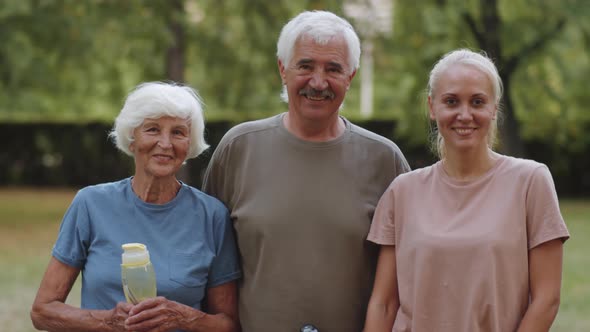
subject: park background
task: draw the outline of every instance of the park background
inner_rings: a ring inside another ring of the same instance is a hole
[[[364,56],[341,113],[354,123],[392,139],[402,148],[413,169],[431,164],[435,159],[427,147],[429,124],[426,114],[425,89],[430,68],[442,54],[459,47],[485,50],[497,64],[505,86],[499,151],[510,155],[534,159],[550,166],[571,236],[565,247],[562,304],[553,331],[590,331],[590,161],[590,1],[583,0],[361,0],[340,1],[302,0],[4,0],[0,1],[0,222],[0,330],[21,332],[33,330],[27,314],[49,257],[61,218],[77,189],[87,185],[120,179],[133,173],[132,159],[118,152],[106,136],[129,91],[140,82],[169,80],[183,82],[197,89],[206,103],[206,138],[213,148],[186,164],[180,177],[186,182],[200,188],[202,174],[215,146],[227,129],[238,123],[287,111],[280,99],[281,83],[276,64],[276,41],[282,26],[301,10],[330,10],[349,19],[361,36]],[[79,284],[70,296],[69,303],[79,304]]]

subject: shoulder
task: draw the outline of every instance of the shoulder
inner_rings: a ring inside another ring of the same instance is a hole
[[[395,201],[408,199],[410,197],[416,197],[416,194],[420,195],[420,189],[433,184],[435,180],[433,177],[436,170],[436,164],[434,165],[410,171],[399,175],[393,179],[384,193],[383,197],[387,196]]]
[[[372,132],[350,122],[350,139],[355,145],[382,162],[388,165],[395,165],[397,171],[394,173],[398,174],[406,172],[410,170],[410,166],[401,150],[394,142],[387,138]]]
[[[413,186],[417,185],[421,183],[430,183],[435,175],[436,170],[437,172],[438,163],[414,170],[401,174],[392,182],[392,186],[402,187]]]
[[[516,168],[520,169],[529,170],[533,170],[540,167],[547,167],[542,163],[538,162],[534,160],[528,159],[519,158],[510,156],[502,155],[500,155],[500,158],[503,159],[504,164],[508,167]]]
[[[230,144],[235,141],[251,135],[255,135],[259,133],[263,133],[269,130],[275,129],[279,126],[280,122],[281,114],[279,114],[268,118],[241,123],[229,129],[223,137],[220,143],[220,146]]]
[[[98,184],[85,187],[79,190],[77,194],[75,199],[80,200],[93,200],[97,198],[104,197],[113,197],[124,192],[125,188],[129,185],[130,177],[119,181]]]
[[[550,175],[548,167],[544,164],[533,160],[501,155],[500,157],[502,163],[499,170],[502,175],[526,181],[537,175]]]
[[[225,205],[218,199],[194,187],[184,184],[187,187],[189,198],[192,201],[190,205],[196,208],[202,208],[206,210],[206,213],[210,213],[213,215],[224,215],[229,213]]]
[[[351,134],[352,138],[365,142],[367,145],[394,151],[396,153],[402,154],[399,148],[394,142],[387,138],[372,132],[346,120],[350,123],[351,129]]]
[[[224,135],[213,153],[210,165],[223,168],[228,167],[233,167],[237,164],[227,158],[240,162],[239,161],[243,160],[243,156],[258,148],[262,144],[269,141],[274,142],[276,137],[281,136],[280,123],[283,114],[280,114],[269,118],[241,123],[233,127]]]

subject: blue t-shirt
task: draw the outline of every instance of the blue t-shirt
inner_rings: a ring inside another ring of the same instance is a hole
[[[125,243],[138,242],[146,245],[156,274],[157,294],[200,310],[207,289],[237,279],[241,277],[232,226],[227,209],[219,200],[183,183],[176,197],[168,203],[160,205],[146,203],[137,197],[131,188],[131,177],[117,182],[101,184],[84,188],[78,192],[63,219],[57,240],[52,253],[55,258],[68,265],[82,269],[81,307],[87,309],[112,309],[118,302],[125,301],[121,283],[121,245]]]

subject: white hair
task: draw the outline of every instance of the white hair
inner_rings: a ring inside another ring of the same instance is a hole
[[[496,136],[498,123],[498,118],[501,117],[501,100],[503,93],[503,86],[501,78],[496,67],[491,59],[482,50],[480,53],[467,49],[457,49],[442,56],[434,66],[430,73],[427,89],[428,96],[432,99],[436,85],[443,73],[450,67],[457,64],[462,65],[468,65],[473,67],[486,75],[492,84],[494,101],[496,105],[497,115],[492,122],[487,138],[488,147],[493,148],[497,140]],[[435,128],[432,137],[432,148],[442,160],[444,156],[444,139]]]
[[[335,37],[343,37],[348,47],[348,63],[350,66],[350,74],[359,68],[361,51],[359,38],[351,24],[344,19],[328,11],[304,11],[289,21],[282,29],[277,44],[277,57],[286,67],[289,63],[293,55],[295,43],[304,36],[311,38],[318,44],[322,45],[326,44]],[[288,101],[287,89],[283,85],[283,90],[280,97],[286,102]]]
[[[134,140],[133,133],[146,119],[155,119],[167,116],[188,120],[190,127],[190,144],[187,159],[194,158],[209,147],[204,138],[204,123],[202,102],[197,92],[189,86],[185,86],[175,83],[153,82],[139,84],[127,97],[124,105],[116,119],[113,129],[109,135],[113,140],[118,149],[130,156],[134,156],[129,147]]]

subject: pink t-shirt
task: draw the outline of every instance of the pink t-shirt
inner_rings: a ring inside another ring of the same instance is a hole
[[[397,274],[400,304],[393,330],[418,332],[425,331],[450,332],[495,331],[500,332],[515,331],[527,308],[529,300],[528,250],[556,238],[568,239],[569,234],[561,215],[551,174],[546,166],[533,161],[502,156],[491,169],[475,181],[459,181],[449,177],[444,170],[441,162],[398,176],[383,195],[376,209],[368,239],[378,244],[396,246]]]

